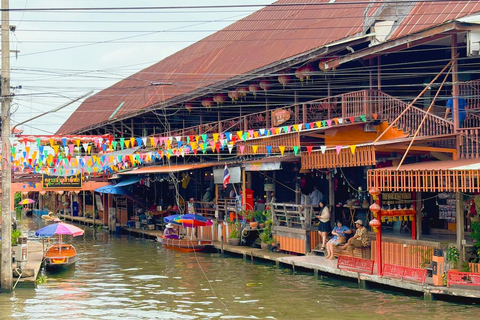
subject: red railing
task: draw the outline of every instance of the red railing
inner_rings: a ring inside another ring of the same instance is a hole
[[[343,118],[358,117],[363,115],[370,119],[375,113],[378,119],[391,122],[409,105],[403,101],[377,90],[362,90],[320,99],[276,109],[282,109],[287,111],[289,118],[280,125],[285,126],[302,123],[308,123],[337,118]],[[207,133],[244,131],[262,128],[272,128],[274,124],[271,118],[273,110],[267,110],[261,112],[233,118],[183,129],[175,130],[164,134],[168,136],[182,136],[197,135]],[[402,130],[411,134],[419,127],[423,118],[427,115],[427,119],[422,126],[419,136],[432,136],[449,134],[453,132],[453,123],[419,108],[412,106],[397,122],[397,127]]]
[[[418,134],[419,137],[426,136],[436,136],[449,134],[453,133],[453,123],[440,117],[430,113],[428,113],[422,109],[412,106],[395,124],[398,128],[412,135],[419,127],[423,119],[426,115],[427,119],[423,124]],[[376,91],[376,95],[372,95],[372,100],[370,108],[371,112],[378,114],[378,118],[390,122],[394,121],[407,107],[407,103],[384,93],[380,91]]]
[[[450,285],[461,285],[476,286],[480,286],[480,274],[478,273],[463,272],[450,270],[447,274],[447,286],[450,287]]]
[[[459,84],[460,96],[464,98],[466,100],[467,104],[467,110],[480,110],[480,80],[473,80],[475,81],[470,81],[461,83]]]
[[[460,136],[458,137],[460,140],[459,157],[463,159],[469,159],[480,158],[480,128],[459,128]]]

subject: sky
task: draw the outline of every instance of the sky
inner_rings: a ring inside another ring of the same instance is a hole
[[[249,0],[245,1],[223,0],[176,0],[173,4],[176,8],[166,9],[172,5],[172,1],[156,0],[75,0],[16,0],[10,2],[10,25],[16,27],[15,32],[10,32],[11,82],[12,92],[15,96],[12,103],[12,126],[42,113],[64,105],[90,92],[97,93],[132,74],[149,66],[215,32],[260,9],[259,5],[265,5],[275,2],[271,0]],[[51,135],[64,123],[81,103],[77,102],[59,111],[29,122],[23,125],[24,134]],[[249,7],[211,8],[187,8],[193,6],[248,5],[256,5]],[[111,10],[46,10],[53,8],[111,8]],[[118,9],[127,7],[142,8],[143,9]],[[160,9],[151,9],[151,7],[168,7]]]

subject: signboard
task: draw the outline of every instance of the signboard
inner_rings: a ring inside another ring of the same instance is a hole
[[[278,109],[273,111],[272,110],[271,117],[272,115],[273,126],[277,126],[282,124],[290,119],[290,113],[288,110],[282,109]]]
[[[260,162],[258,163],[251,163],[245,164],[245,170],[248,171],[268,171],[281,170],[281,163],[279,162]]]
[[[82,188],[82,175],[80,174],[68,176],[56,176],[44,174],[42,176],[42,189],[63,188],[61,189],[70,188]]]

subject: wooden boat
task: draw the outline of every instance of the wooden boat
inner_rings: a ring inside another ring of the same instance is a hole
[[[67,268],[71,266],[75,263],[76,257],[76,250],[72,245],[68,244],[55,244],[50,247],[46,252],[44,257],[45,261],[46,267],[51,269],[54,268]]]
[[[184,252],[191,252],[204,250],[207,246],[212,245],[212,240],[192,239],[185,239],[166,238],[162,236],[157,236],[157,241],[161,243],[165,248],[179,251]]]
[[[62,221],[58,218],[52,215],[42,215],[41,217],[44,221],[48,223],[49,222],[60,222]]]

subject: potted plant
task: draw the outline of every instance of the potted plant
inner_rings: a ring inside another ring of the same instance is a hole
[[[11,246],[18,245],[18,239],[22,234],[22,232],[18,229],[14,229],[16,230],[12,230],[11,235]]]
[[[238,246],[240,243],[240,235],[239,231],[240,225],[237,221],[235,224],[230,224],[229,228],[230,232],[229,233],[227,243],[233,246]]]
[[[262,233],[259,234],[259,237],[261,241],[261,248],[265,250],[268,250],[274,241],[271,230],[272,222],[271,220],[266,220],[265,225],[265,227]]]
[[[260,228],[264,228],[265,226],[265,222],[267,218],[264,212],[265,211],[263,211],[258,210],[254,212],[254,218],[256,222],[258,222],[259,229]]]
[[[447,262],[449,262],[451,265],[451,269],[458,269],[458,262],[460,255],[458,248],[455,247],[457,246],[452,245],[447,249],[445,258]]]
[[[249,211],[244,211],[243,217],[249,222],[250,226],[252,229],[256,229],[258,227],[258,223],[259,222],[255,221],[255,212],[251,210],[247,210]]]

